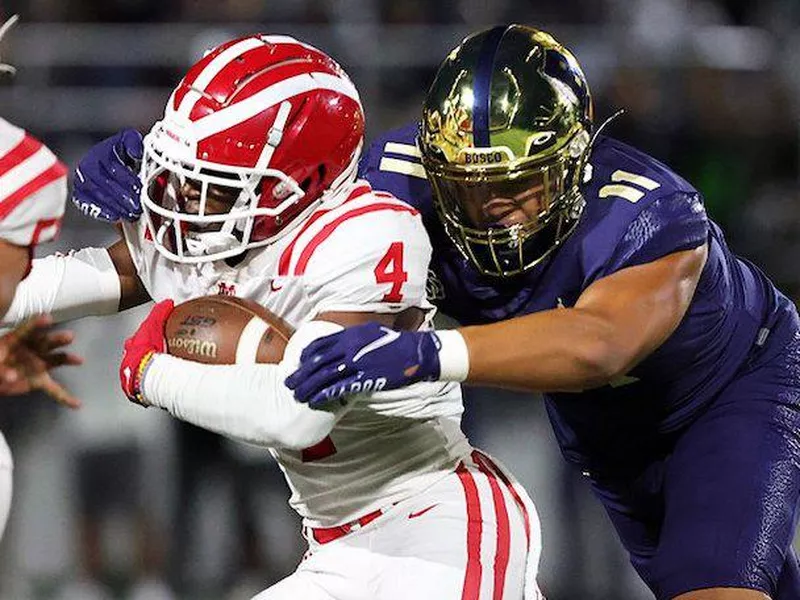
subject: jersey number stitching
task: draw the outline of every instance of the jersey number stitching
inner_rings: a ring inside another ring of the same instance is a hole
[[[408,279],[408,273],[403,270],[403,259],[404,247],[402,242],[393,242],[386,253],[379,262],[374,271],[376,282],[380,284],[392,283],[390,291],[384,295],[381,301],[395,303],[401,301],[403,297],[402,290],[402,286]]]
[[[642,199],[648,191],[652,191],[660,187],[661,184],[653,180],[643,176],[621,170],[617,170],[612,174],[611,179],[614,183],[606,185],[600,188],[598,194],[600,198],[606,198],[612,196],[619,197],[632,203],[635,203]]]

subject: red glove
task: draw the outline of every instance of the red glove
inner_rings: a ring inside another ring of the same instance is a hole
[[[120,367],[120,380],[122,389],[129,400],[144,406],[149,406],[142,394],[141,384],[145,373],[155,354],[165,352],[164,334],[166,322],[174,307],[174,302],[170,300],[164,300],[154,306],[147,318],[143,321],[133,336],[126,340],[124,344],[124,352]]]

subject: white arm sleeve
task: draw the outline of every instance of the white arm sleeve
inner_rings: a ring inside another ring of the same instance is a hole
[[[347,408],[339,405],[333,408],[313,409],[296,401],[291,390],[284,385],[284,378],[297,367],[302,349],[315,339],[339,331],[342,327],[333,323],[321,321],[312,321],[301,326],[290,339],[281,364],[208,365],[185,360],[163,354],[156,356],[145,372],[142,384],[143,395],[148,403],[165,409],[175,417],[212,431],[243,441],[264,446],[295,449],[302,449],[316,444],[327,436]]]
[[[107,250],[103,248],[87,248],[64,255],[52,255],[42,259],[33,259],[31,272],[18,285],[11,305],[0,325],[11,326],[31,316],[39,314],[51,314],[56,323],[86,316],[112,314],[118,312],[121,293],[120,279]]]

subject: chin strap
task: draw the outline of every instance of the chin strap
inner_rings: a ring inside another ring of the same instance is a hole
[[[0,42],[11,28],[17,23],[19,19],[18,15],[13,15],[0,26]],[[9,64],[0,62],[0,73],[7,73],[13,76],[16,72],[16,68]]]

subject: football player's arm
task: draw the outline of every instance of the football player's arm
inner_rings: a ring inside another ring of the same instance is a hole
[[[707,257],[707,244],[697,248],[676,252],[648,263],[623,269],[596,281],[583,292],[573,308],[554,309],[488,325],[462,328],[458,330],[463,338],[469,358],[467,383],[537,391],[578,391],[604,385],[625,374],[661,345],[679,325],[691,301]]]
[[[30,252],[29,248],[13,244],[0,238],[0,265],[2,265],[2,269],[0,269],[0,314],[5,314],[12,302],[17,286],[24,278],[29,266],[30,260]]]
[[[424,313],[411,311],[395,315],[367,313],[329,313],[300,327],[290,340],[281,364],[221,365],[202,364],[163,354],[155,355],[142,377],[142,394],[144,403],[165,409],[177,418],[217,433],[260,446],[299,449],[310,447],[325,438],[355,399],[345,403],[332,403],[320,411],[296,402],[292,392],[284,384],[285,377],[296,368],[303,348],[314,339],[342,330],[342,326],[377,320],[391,327],[407,326]]]
[[[285,386],[285,377],[297,367],[302,350],[315,339],[340,331],[343,327],[376,322],[396,329],[415,330],[425,321],[424,286],[431,249],[419,221],[398,221],[392,212],[367,222],[405,243],[405,263],[394,266],[406,276],[403,282],[404,301],[388,304],[382,300],[395,284],[391,281],[381,283],[376,280],[375,270],[391,245],[382,238],[372,247],[365,244],[355,249],[352,244],[353,234],[348,228],[338,229],[312,257],[304,274],[306,290],[319,312],[297,330],[290,340],[280,365],[202,365],[162,354],[157,355],[143,373],[141,389],[144,402],[165,408],[173,415],[194,424],[241,440],[266,446],[300,449],[314,445],[327,436],[355,399],[344,404],[336,402],[318,410],[296,402],[292,391]],[[352,255],[348,270],[343,273],[332,269],[328,256],[338,256],[342,261],[347,251]]]
[[[40,314],[51,314],[56,323],[84,317],[111,314],[146,302],[149,297],[138,275],[124,240],[120,240],[108,248],[87,248],[64,254],[56,254],[33,260],[30,272],[24,280],[19,283],[12,301],[2,320],[2,325],[13,325],[33,315]]]

